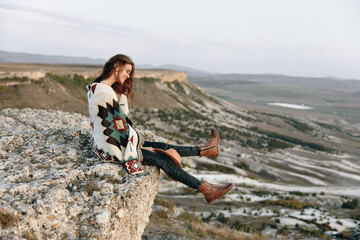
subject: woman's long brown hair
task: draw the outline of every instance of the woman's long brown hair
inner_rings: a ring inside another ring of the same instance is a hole
[[[122,84],[118,83],[120,82],[116,82],[111,86],[117,94],[124,94],[130,97],[131,101],[130,100],[130,104],[133,104],[134,100],[133,84],[134,70],[134,64],[130,57],[127,56],[122,54],[117,54],[109,59],[105,64],[103,68],[102,73],[93,81],[96,82],[100,82],[105,79],[111,76],[111,75],[115,69],[114,67],[116,63],[117,65],[118,63],[121,72],[125,66],[125,64],[131,64],[132,66],[132,70],[129,78],[125,80],[126,81]],[[117,78],[116,74],[115,77]],[[119,79],[116,80],[119,81]]]

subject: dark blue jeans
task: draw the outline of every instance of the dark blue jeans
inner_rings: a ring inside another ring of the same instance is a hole
[[[168,157],[162,154],[149,151],[145,149],[141,149],[143,156],[143,165],[155,165],[161,169],[174,179],[194,189],[198,189],[202,182],[196,178],[188,173],[178,166]],[[200,148],[197,146],[182,146],[172,145],[161,142],[153,142],[145,141],[142,147],[150,147],[157,148],[165,150],[172,148],[176,150],[179,154],[179,155],[183,157],[188,156],[200,156]]]

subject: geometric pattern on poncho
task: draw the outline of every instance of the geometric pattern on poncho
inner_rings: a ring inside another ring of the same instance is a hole
[[[108,153],[105,152],[101,149],[95,149],[95,153],[96,153],[98,157],[104,161],[109,161],[117,163],[121,163],[121,161],[119,161],[119,160],[116,156],[112,156]]]
[[[91,148],[94,153],[102,160],[108,162],[121,163],[121,161],[115,156],[113,156],[106,152],[102,149],[98,149],[97,146],[96,147],[92,138],[91,141]]]
[[[87,86],[88,90],[88,94],[89,100],[91,98],[91,94],[90,89],[92,92],[92,94],[94,94],[97,84],[91,84],[93,85],[90,84]]]
[[[97,115],[102,119],[101,125],[105,127],[105,129],[103,132],[107,137],[106,142],[116,146],[120,149],[120,146],[126,147],[128,141],[129,133],[129,129],[125,117],[120,109],[119,103],[113,99],[113,106],[106,102],[106,107],[98,105],[99,110]]]
[[[122,163],[122,166],[126,169],[128,173],[132,174],[136,174],[143,173],[144,171],[138,163],[138,161],[136,160],[131,160],[125,163]]]

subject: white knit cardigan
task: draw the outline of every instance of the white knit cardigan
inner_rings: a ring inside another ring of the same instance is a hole
[[[142,145],[142,139],[135,129],[130,126],[126,121],[125,117],[129,114],[129,110],[127,101],[127,97],[123,94],[118,98],[114,90],[109,86],[103,83],[92,83],[87,86],[88,91],[89,115],[91,134],[91,141],[92,149],[102,160],[120,163],[124,163],[133,160],[142,160],[140,148]]]

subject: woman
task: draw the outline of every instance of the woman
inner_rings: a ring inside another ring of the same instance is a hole
[[[143,141],[141,137],[133,127],[129,115],[129,111],[127,101],[128,96],[133,104],[134,98],[133,85],[134,69],[134,64],[130,58],[122,54],[118,54],[109,59],[104,66],[103,70],[99,77],[92,83],[87,86],[88,92],[88,96],[91,132],[91,141],[92,149],[101,160],[119,163],[127,170],[129,174],[136,174],[144,172],[140,164],[149,165],[154,165],[162,169],[169,177],[203,193],[206,200],[211,203],[231,190],[234,184],[229,184],[225,186],[211,184],[206,181],[201,181],[188,173],[181,168],[180,157],[191,156],[209,156],[213,157],[219,155],[219,147],[218,149],[219,136],[215,128],[211,132],[211,139],[206,146],[179,146],[171,145],[161,142],[155,142]]]

